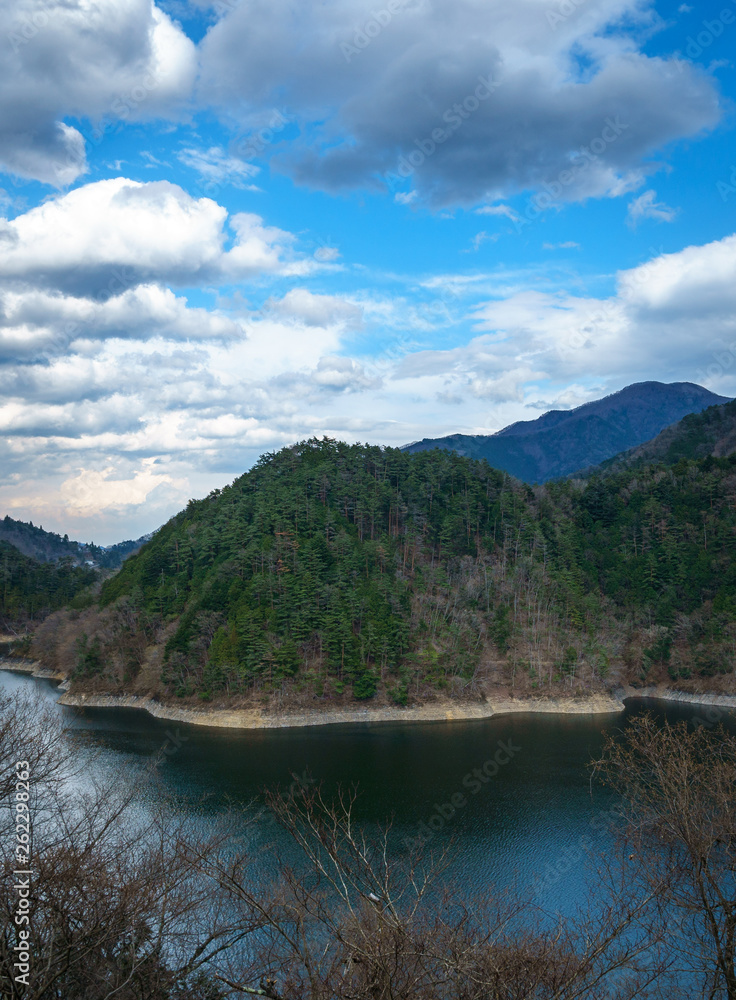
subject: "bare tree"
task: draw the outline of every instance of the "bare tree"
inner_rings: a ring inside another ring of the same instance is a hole
[[[233,963],[223,981],[245,993],[259,992],[267,997],[351,1000],[573,1000],[584,997],[628,999],[644,995],[663,970],[652,929],[645,920],[651,897],[616,896],[609,905],[599,899],[596,914],[577,921],[546,918],[531,902],[510,891],[500,896],[470,901],[448,883],[447,857],[425,858],[416,853],[402,856],[392,839],[390,827],[371,839],[354,821],[355,794],[340,793],[334,802],[325,798],[320,788],[300,787],[295,794],[271,796],[271,807],[298,849],[299,864],[293,868],[282,859],[268,905],[263,904],[263,886],[256,887],[238,862],[219,868],[220,859],[202,860],[203,870],[250,915],[257,911],[263,919],[257,977]]]
[[[572,919],[542,912],[532,899],[509,889],[473,900],[453,879],[448,856],[401,850],[391,827],[370,834],[356,822],[355,792],[328,799],[321,788],[297,780],[287,794],[272,794],[268,805],[288,837],[254,856],[237,837],[247,819],[239,812],[205,824],[181,816],[148,774],[148,793],[142,806],[136,784],[106,779],[99,761],[65,732],[56,711],[23,697],[0,703],[0,993],[11,1000],[214,1000],[254,994],[273,1000],[628,1000],[635,998],[733,997],[736,906],[734,802],[736,738],[636,720],[623,738],[608,741],[596,773],[625,798],[629,828],[623,854],[602,862],[589,906]],[[23,983],[17,977],[18,912],[16,832],[17,803],[27,801],[30,833],[27,945],[32,973]],[[19,782],[29,786],[28,799],[18,796]]]
[[[0,846],[0,992],[3,997],[31,1000],[195,1000],[215,1000],[225,994],[203,972],[222,951],[247,937],[253,929],[240,912],[235,921],[225,899],[213,894],[211,882],[187,860],[195,854],[206,859],[227,847],[229,831],[210,829],[205,833],[177,815],[154,789],[143,808],[134,783],[99,776],[99,762],[73,745],[73,739],[63,729],[58,713],[27,696],[0,703],[0,735],[2,842]],[[18,971],[19,943],[24,943],[31,972],[24,976]],[[24,864],[16,832],[28,826],[28,838],[19,838],[28,855]],[[17,800],[28,803],[18,826]],[[28,906],[19,905],[21,887]],[[18,869],[28,870],[31,876],[17,876]],[[25,912],[28,922],[15,919]]]
[[[736,998],[736,738],[721,728],[711,731],[701,728],[690,731],[685,723],[661,724],[649,716],[635,718],[622,735],[609,736],[595,770],[601,779],[624,799],[628,825],[626,833],[631,861],[631,881],[656,897],[671,948],[676,955],[682,981],[688,982],[688,996]]]

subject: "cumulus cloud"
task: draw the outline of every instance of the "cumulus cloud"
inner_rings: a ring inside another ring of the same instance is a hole
[[[713,357],[726,357],[736,373],[736,235],[720,241],[663,255],[618,275],[615,295],[599,298],[521,288],[523,275],[498,273],[493,298],[488,293],[494,275],[442,275],[426,281],[430,295],[444,288],[457,289],[457,310],[473,316],[476,330],[449,349],[428,346],[397,332],[409,314],[406,301],[380,300],[376,293],[347,297],[319,294],[299,285],[269,297],[261,310],[244,308],[238,324],[230,315],[212,314],[207,335],[195,333],[207,318],[159,286],[141,285],[103,303],[51,290],[13,289],[3,294],[3,332],[51,328],[53,313],[82,327],[63,352],[25,356],[22,363],[0,365],[0,459],[4,472],[0,500],[21,513],[28,498],[42,500],[42,491],[23,484],[29,472],[55,485],[56,504],[91,524],[108,502],[136,518],[172,512],[190,496],[211,488],[213,475],[225,481],[248,466],[260,452],[314,434],[397,443],[453,431],[488,432],[550,405],[571,406],[643,377],[708,382]],[[379,329],[388,347],[378,356],[373,341],[367,357],[356,350]],[[727,366],[710,386],[726,394],[736,388]],[[159,319],[147,329],[145,315]]]
[[[293,236],[277,228],[265,226],[259,216],[243,212],[227,219],[227,211],[210,198],[194,198],[176,185],[166,181],[143,183],[121,177],[85,185],[49,200],[11,221],[0,220],[0,238],[5,246],[0,265],[0,279],[59,289],[73,294],[102,297],[120,293],[127,288],[145,282],[163,282],[182,285],[221,280],[240,280],[266,273],[304,273],[310,268],[292,253]]]
[[[94,514],[101,511],[114,510],[144,503],[152,492],[161,485],[173,483],[172,476],[165,474],[157,473],[153,466],[154,459],[143,460],[142,468],[130,478],[114,478],[115,469],[113,465],[102,470],[90,469],[82,469],[74,476],[67,479],[61,484],[60,493],[62,499],[71,513]]]
[[[50,4],[45,0],[18,0],[0,7],[0,58],[4,70],[0,82],[0,163],[6,171],[62,188],[86,171],[84,139],[79,130],[63,122],[69,116],[92,122],[90,134],[103,122],[178,117],[191,92],[196,73],[196,47],[172,20],[149,0],[79,0],[73,3]]]
[[[300,182],[332,191],[367,185],[402,189],[404,180],[434,205],[491,203],[513,192],[559,183],[561,175],[585,165],[564,188],[565,200],[620,194],[641,183],[651,154],[674,140],[695,135],[717,124],[721,113],[715,84],[702,70],[680,60],[644,55],[637,32],[651,24],[652,6],[644,0],[589,0],[552,31],[537,0],[408,0],[387,20],[371,14],[360,0],[296,7],[288,0],[248,0],[233,7],[211,28],[202,44],[201,98],[246,122],[273,107],[285,107],[300,122],[301,138],[274,154],[273,162]]]
[[[468,253],[471,252],[477,252],[485,242],[495,242],[499,238],[498,234],[490,234],[485,231],[480,231],[472,238],[470,247],[460,252]]]
[[[337,391],[359,391],[369,388],[375,388],[380,384],[380,380],[367,375],[363,367],[352,359],[348,358],[331,356],[321,358],[312,376],[313,380],[317,385]]]
[[[0,363],[61,354],[73,349],[76,342],[120,338],[131,340],[145,340],[161,336],[170,340],[205,340],[217,338],[227,339],[245,336],[243,328],[238,321],[216,310],[189,307],[185,298],[157,285],[141,285],[101,299],[91,299],[42,290],[0,291]]]
[[[391,378],[391,387],[406,394],[419,391],[447,403],[463,399],[465,411],[473,412],[472,399],[487,401],[501,417],[496,426],[510,422],[510,404],[523,402],[524,407],[549,408],[550,392],[555,406],[572,405],[624,385],[640,379],[696,381],[728,396],[736,393],[736,235],[706,245],[689,247],[678,253],[663,255],[618,275],[616,293],[606,299],[525,289],[491,300],[474,307],[477,334],[464,344],[447,349],[414,350],[395,363]]]
[[[490,330],[494,349],[504,356],[509,352],[539,361],[548,378],[565,379],[595,376],[626,381],[646,377],[703,381],[719,345],[732,344],[736,338],[736,235],[704,245],[688,247],[677,253],[660,255],[641,266],[619,273],[616,294],[605,300],[568,295],[525,292],[481,306],[476,312],[479,330]]]
[[[502,216],[514,220],[518,217],[517,213],[509,206],[504,204],[499,204],[495,205],[485,205],[480,207],[475,210],[475,214],[494,216]]]

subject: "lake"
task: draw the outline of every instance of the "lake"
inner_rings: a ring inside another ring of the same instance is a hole
[[[181,798],[183,808],[203,818],[241,803],[249,816],[258,813],[264,788],[288,788],[294,780],[323,782],[328,790],[340,785],[358,787],[358,819],[372,828],[392,820],[395,850],[403,851],[419,837],[432,849],[452,843],[451,879],[472,893],[516,882],[548,910],[570,911],[585,889],[589,856],[608,851],[612,843],[611,824],[606,821],[612,802],[599,790],[591,790],[589,762],[600,753],[604,732],[621,730],[635,714],[647,710],[672,721],[706,716],[708,709],[642,700],[629,701],[625,712],[602,715],[561,715],[517,714],[476,721],[401,724],[395,723],[320,726],[295,729],[242,731],[191,726],[158,720],[137,709],[61,709],[70,724],[83,731],[83,741],[102,749],[102,766],[129,777],[160,756],[160,775],[165,786]],[[261,814],[249,836],[287,851],[282,831]],[[0,684],[6,691],[35,685],[50,699],[56,698],[53,684],[1,671]],[[727,727],[736,728],[734,714],[722,713]]]

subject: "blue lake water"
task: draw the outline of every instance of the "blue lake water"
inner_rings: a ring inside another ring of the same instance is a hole
[[[190,726],[154,719],[142,711],[123,709],[58,709],[81,732],[82,742],[102,749],[101,765],[130,777],[158,758],[162,784],[181,799],[181,807],[203,818],[241,804],[247,817],[259,811],[264,788],[287,787],[295,780],[321,782],[329,792],[339,785],[358,788],[357,817],[370,828],[392,822],[394,850],[403,851],[420,836],[430,851],[450,845],[452,858],[448,874],[453,883],[474,894],[515,883],[532,894],[547,910],[569,911],[582,897],[597,854],[611,852],[613,842],[608,810],[613,802],[599,789],[591,788],[589,762],[600,753],[604,731],[622,731],[634,714],[646,711],[674,720],[705,716],[707,709],[640,700],[629,702],[624,712],[604,715],[509,715],[478,721],[438,723],[335,725],[283,730],[241,731]],[[280,829],[261,815],[247,836],[282,851],[290,850]],[[54,700],[54,685],[1,671],[0,684],[8,691],[33,684]],[[723,713],[722,722],[736,729],[734,715]]]

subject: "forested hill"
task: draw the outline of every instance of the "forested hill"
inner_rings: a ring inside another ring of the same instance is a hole
[[[74,674],[76,685],[190,698],[299,699],[391,698],[399,703],[431,696],[436,690],[473,698],[497,684],[521,690],[582,689],[623,679],[642,684],[656,678],[676,678],[679,684],[731,685],[736,616],[736,461],[729,459],[684,460],[668,470],[655,467],[580,482],[562,481],[533,489],[486,465],[441,450],[410,455],[398,450],[314,440],[263,457],[250,472],[174,517],[102,587],[101,607],[84,611],[75,619],[55,615],[37,631],[34,654]]]
[[[87,567],[78,567],[68,562],[52,565],[44,565],[24,555],[6,542],[0,541],[0,630],[22,629],[39,621],[53,611],[71,602],[81,590],[94,582],[98,576],[95,571]]]
[[[11,545],[24,555],[40,562],[56,562],[64,560],[69,561],[78,566],[90,564],[103,568],[112,569],[119,567],[127,556],[138,549],[150,536],[146,536],[135,541],[131,540],[125,541],[106,547],[70,540],[68,536],[44,530],[42,526],[36,526],[31,522],[25,522],[5,516],[0,522],[0,541]]]
[[[592,473],[618,471],[653,463],[674,464],[683,459],[693,459],[709,457],[726,457],[736,452],[736,400],[720,405],[711,406],[699,413],[690,414],[664,430],[652,440],[612,458],[597,468],[588,471]]]

